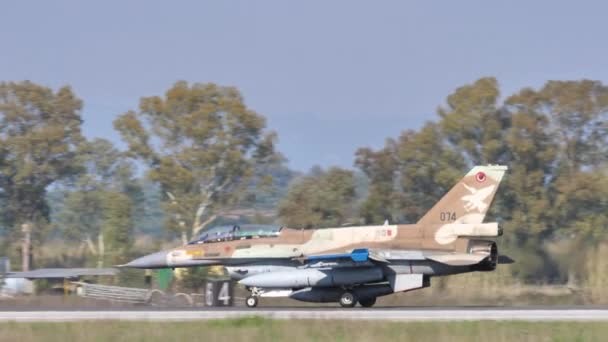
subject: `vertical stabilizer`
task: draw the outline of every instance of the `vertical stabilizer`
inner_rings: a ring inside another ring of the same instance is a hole
[[[418,224],[468,223],[469,224],[482,223],[489,208],[500,183],[508,167],[499,165],[489,165],[487,166],[476,166],[470,171],[419,220]]]

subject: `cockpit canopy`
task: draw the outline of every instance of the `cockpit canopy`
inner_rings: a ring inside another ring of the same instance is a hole
[[[189,244],[196,244],[226,241],[248,239],[265,237],[266,238],[279,236],[282,227],[275,225],[249,224],[244,224],[242,225],[232,225],[216,226],[203,231],[199,236],[199,237],[189,242]]]

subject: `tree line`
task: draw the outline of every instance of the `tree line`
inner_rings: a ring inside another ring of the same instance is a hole
[[[355,202],[353,172],[347,170],[342,183],[332,182],[336,187],[328,187],[324,183],[332,178],[336,170],[306,178],[292,186],[279,212],[285,220],[311,227],[321,224],[334,224],[350,212],[356,212],[356,221],[368,224],[380,224],[387,219],[393,222],[414,223],[474,165],[503,164],[510,168],[492,207],[489,219],[498,220],[504,228],[507,251],[521,261],[512,266],[513,274],[527,281],[569,281],[568,277],[576,277],[584,250],[605,238],[608,230],[608,87],[597,81],[549,81],[539,89],[525,88],[514,94],[501,95],[496,79],[488,77],[460,87],[447,97],[446,103],[438,108],[436,118],[417,130],[404,130],[399,137],[387,139],[384,147],[379,149],[361,148],[356,151],[355,166],[367,176],[368,190],[362,202]],[[551,254],[546,246],[559,241],[569,241],[560,253],[561,258]],[[318,206],[327,196],[340,198],[331,205]]]
[[[129,147],[126,151],[119,151],[110,141],[103,139],[87,140],[82,134],[82,102],[68,86],[55,90],[25,80],[25,82],[0,82],[0,223],[3,249],[8,254],[15,254],[15,242],[22,238],[23,226],[31,230],[34,249],[57,235],[67,242],[65,248],[80,249],[99,265],[125,262],[130,256],[137,221],[144,221],[150,198],[145,197],[146,187],[140,178],[153,183],[161,198],[154,203],[160,207],[165,228],[180,235],[183,241],[187,241],[203,227],[215,219],[222,209],[242,203],[253,193],[252,182],[261,188],[273,186],[273,180],[255,171],[281,164],[284,160],[274,149],[275,134],[266,129],[265,118],[247,107],[237,89],[210,84],[177,82],[162,96],[142,97],[138,110],[132,110],[118,116],[113,124]],[[137,174],[143,169],[144,178]]]
[[[576,252],[606,237],[608,218],[608,87],[597,81],[548,81],[539,89],[525,88],[513,94],[501,94],[497,80],[488,76],[456,89],[437,110],[437,116],[418,129],[404,130],[399,137],[388,137],[383,148],[359,147],[354,157],[354,169],[315,167],[305,175],[287,169],[286,158],[275,149],[277,134],[268,129],[264,116],[248,107],[238,89],[207,83],[176,82],[161,96],[142,97],[138,108],[119,115],[113,124],[128,148],[122,152],[106,139],[87,139],[81,134],[82,102],[68,85],[56,90],[27,81],[0,83],[0,236],[4,253],[15,256],[24,225],[32,228],[33,248],[42,248],[46,242],[57,238],[86,257],[81,262],[98,265],[119,263],[139,252],[133,249],[135,235],[147,232],[140,226],[161,225],[167,233],[186,242],[206,227],[221,222],[227,209],[260,205],[277,208],[277,217],[265,220],[305,228],[359,224],[404,223],[416,222],[473,164],[504,164],[510,167],[490,214],[504,226],[507,251],[522,261],[513,266],[513,274],[527,281],[565,281],[576,276]],[[560,258],[550,252],[548,244],[568,240],[572,258]]]

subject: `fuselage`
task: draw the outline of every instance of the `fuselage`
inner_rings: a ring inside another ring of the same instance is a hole
[[[443,257],[453,255],[455,259],[465,259],[470,255],[478,261],[480,253],[489,256],[492,242],[469,237],[473,234],[478,237],[495,237],[501,233],[496,224],[468,224],[448,223],[432,227],[419,225],[387,225],[329,228],[310,230],[302,229],[282,228],[272,236],[255,235],[235,236],[228,235],[216,240],[210,239],[185,245],[166,251],[153,254],[133,261],[127,266],[145,268],[170,268],[213,265],[225,265],[229,273],[235,280],[254,274],[314,265],[317,256],[321,256],[318,262],[326,262],[333,256],[345,255],[360,248],[373,251],[376,258],[384,261],[400,273],[417,273],[433,275],[449,273],[441,264],[427,258],[428,255],[439,255]],[[335,267],[349,267],[348,260],[343,260]],[[460,262],[469,265],[466,259]]]
[[[255,225],[245,226],[214,227],[190,243],[173,249],[148,255],[128,263],[125,267],[146,268],[171,268],[213,265],[224,265],[230,276],[251,290],[252,294],[246,302],[249,307],[256,307],[258,297],[282,295],[305,301],[339,301],[342,306],[351,307],[359,301],[363,306],[372,306],[376,297],[398,292],[409,291],[430,286],[430,277],[467,272],[493,270],[498,262],[498,252],[496,244],[492,239],[503,234],[496,222],[483,223],[487,211],[507,168],[499,165],[475,166],[415,224],[383,225],[313,229],[296,229]]]

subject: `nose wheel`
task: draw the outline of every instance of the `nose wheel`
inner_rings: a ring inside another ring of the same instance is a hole
[[[261,294],[264,293],[264,290],[260,288],[256,287],[252,287],[247,289],[250,290],[251,294],[246,298],[245,303],[247,307],[252,308],[256,307],[258,305]]]
[[[258,304],[259,300],[257,296],[248,296],[246,299],[245,303],[247,307],[252,308],[256,307]]]

